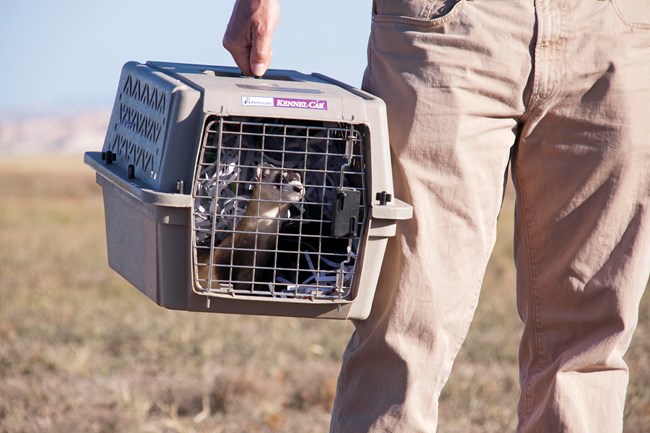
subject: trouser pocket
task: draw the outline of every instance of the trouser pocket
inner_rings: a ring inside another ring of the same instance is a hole
[[[638,29],[650,30],[650,1],[646,0],[611,0],[612,4],[616,10],[618,16],[626,25]]]
[[[383,17],[380,19],[390,19],[390,17],[427,21],[437,20],[446,17],[454,11],[461,0],[375,0],[373,10],[375,16]]]

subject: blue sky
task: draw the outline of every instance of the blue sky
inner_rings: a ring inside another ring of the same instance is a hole
[[[108,2],[97,2],[77,0],[3,0],[0,16],[0,82],[3,86],[0,96],[0,111],[9,112],[56,109],[60,107],[91,105],[112,105],[121,67],[127,61],[157,60],[218,65],[235,65],[230,56],[221,45],[221,39],[235,0],[188,0],[183,2],[167,0],[116,0]],[[281,0],[282,14],[275,40],[272,67],[324,73],[354,85],[359,86],[366,60],[366,47],[370,24],[370,0]]]

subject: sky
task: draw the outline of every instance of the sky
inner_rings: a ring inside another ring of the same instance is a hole
[[[235,0],[116,0],[101,2],[82,0],[1,0],[0,27],[0,82],[3,86],[0,96],[0,111],[5,113],[56,110],[64,107],[97,106],[112,106],[122,65],[131,60],[143,62],[149,60],[234,66],[233,60],[220,43]],[[319,72],[359,87],[366,60],[366,47],[370,24],[371,0],[281,0],[281,19],[274,41],[272,68],[297,70],[303,72]]]

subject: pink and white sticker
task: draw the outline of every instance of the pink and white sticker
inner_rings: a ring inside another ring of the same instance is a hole
[[[270,97],[248,96],[242,96],[241,99],[242,105],[247,106],[261,106],[265,107],[288,108],[302,109],[319,110],[328,110],[327,100],[306,99],[296,98]]]

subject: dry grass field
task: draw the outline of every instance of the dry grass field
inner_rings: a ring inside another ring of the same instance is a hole
[[[287,433],[326,433],[340,357],[352,329],[348,322],[200,314],[168,311],[156,306],[107,267],[101,195],[91,170],[83,166],[80,158],[25,157],[0,159],[0,433],[140,432]],[[500,237],[490,265],[477,315],[441,402],[441,433],[481,433],[514,432],[518,390],[517,349],[520,327],[515,308],[511,254],[512,196],[508,196],[500,221]],[[650,302],[646,294],[642,307],[640,324],[627,359],[632,371],[626,414],[626,433],[650,432]]]

